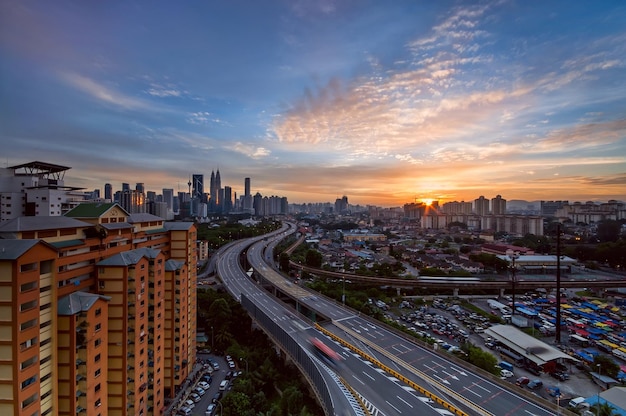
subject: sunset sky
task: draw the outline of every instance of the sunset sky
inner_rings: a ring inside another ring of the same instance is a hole
[[[252,194],[287,196],[290,202],[328,202],[347,194],[350,203],[396,206],[419,199],[468,200],[500,194],[506,199],[587,201],[626,200],[626,1],[369,1],[365,0],[199,1],[0,1],[0,158],[3,168],[37,160],[73,167],[65,176],[68,185],[102,189],[105,182],[120,190],[122,182],[144,182],[148,190],[171,188],[185,192],[191,173],[203,173],[207,184],[212,170],[220,169],[222,184],[243,195],[244,176],[252,178]]]

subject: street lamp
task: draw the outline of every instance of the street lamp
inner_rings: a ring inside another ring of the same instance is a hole
[[[211,326],[211,352],[214,353],[214,328],[215,327]]]
[[[345,275],[342,279],[342,304],[345,305]]]
[[[246,359],[242,357],[239,359],[240,361],[243,360],[246,364],[246,373],[248,373],[248,363],[247,359]]]
[[[223,408],[222,404],[220,400],[218,400],[215,402],[219,405],[220,409],[220,416],[224,415],[223,414]]]
[[[599,402],[600,395],[599,397],[600,392],[599,390],[597,394],[596,411],[596,416],[599,416],[600,408],[600,400]],[[601,374],[601,365],[599,364],[596,365],[596,366],[598,370],[597,371],[599,377]],[[602,381],[600,380],[599,380],[600,382]]]
[[[515,260],[520,256],[516,253],[514,253],[510,255],[509,256],[511,260],[511,268],[510,266],[511,271],[512,293],[512,310],[511,315],[515,315],[516,306],[515,303],[515,293],[516,275],[516,271]]]

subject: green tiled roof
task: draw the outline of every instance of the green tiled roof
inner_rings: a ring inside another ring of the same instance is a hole
[[[81,218],[97,218],[101,216],[109,210],[116,205],[118,205],[120,209],[124,209],[116,203],[105,203],[97,202],[95,203],[82,203],[77,206],[64,215],[68,217]]]
[[[53,246],[57,248],[62,248],[80,245],[83,244],[83,241],[78,239],[75,239],[71,240],[61,241],[49,243]]]

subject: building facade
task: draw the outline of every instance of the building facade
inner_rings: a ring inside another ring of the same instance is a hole
[[[161,414],[167,397],[173,397],[189,374],[195,361],[196,307],[196,232],[194,223],[169,222],[150,214],[130,214],[115,203],[86,203],[59,217],[23,217],[0,224],[0,352],[0,410],[16,415],[142,415]]]

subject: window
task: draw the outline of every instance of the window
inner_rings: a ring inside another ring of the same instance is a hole
[[[20,287],[20,292],[26,292],[37,288],[38,282],[36,281],[32,282],[30,282],[22,284]]]
[[[51,308],[51,303],[47,303],[45,304],[40,306],[40,311],[41,311]]]
[[[95,311],[95,316],[100,316],[102,312],[102,309],[101,308],[97,308]]]
[[[21,403],[21,407],[22,409],[25,408],[31,404],[38,400],[38,393],[36,393],[26,399]]]
[[[21,389],[23,389],[36,382],[37,378],[37,376],[34,376],[27,379],[21,383]]]
[[[97,332],[101,330],[101,323],[97,323],[95,326],[95,331]]]
[[[99,289],[103,290],[104,288],[105,290],[105,281],[100,280],[99,283]]]
[[[101,369],[97,369],[94,373],[94,377],[99,377],[101,373]]]
[[[26,264],[22,264],[20,267],[20,272],[25,272],[30,271],[37,270],[37,263],[30,263]]]
[[[101,405],[101,399],[99,399],[101,398],[97,399],[95,403],[95,407],[100,407]]]
[[[97,347],[100,345],[101,345],[102,341],[101,338],[97,338],[94,342],[94,346]]]
[[[94,360],[95,362],[99,362],[101,359],[101,354],[97,354],[94,358]]]
[[[34,337],[20,344],[20,351],[24,351],[25,349],[29,348],[37,343],[37,337]]]
[[[37,300],[31,300],[20,305],[20,311],[23,312],[36,307],[37,305]]]
[[[101,384],[99,383],[95,386],[94,390],[95,392],[99,392],[101,388]]]
[[[37,356],[35,356],[23,361],[20,365],[20,369],[23,370],[31,366],[36,363],[37,359]]]
[[[50,356],[48,356],[40,360],[40,364],[44,364],[50,361],[51,361],[52,357]]]
[[[23,331],[33,327],[37,324],[37,319],[33,319],[22,323],[20,326],[20,330]]]

